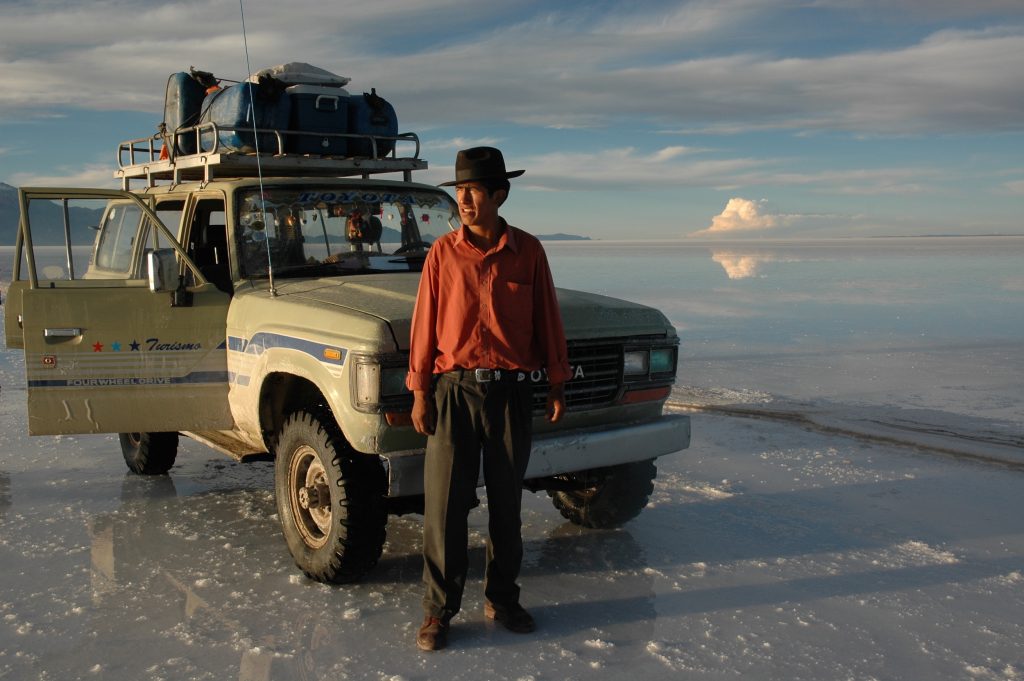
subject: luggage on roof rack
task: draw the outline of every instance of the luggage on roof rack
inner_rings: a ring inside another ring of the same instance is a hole
[[[351,79],[303,62],[292,62],[285,64],[279,65],[258,71],[249,79],[253,82],[257,82],[262,77],[271,77],[290,85],[309,85],[341,88],[349,83]]]
[[[159,181],[211,180],[214,176],[253,176],[257,173],[285,176],[345,176],[403,172],[407,181],[412,171],[428,167],[420,157],[420,139],[413,133],[399,133],[395,108],[375,91],[353,96],[342,88],[350,79],[307,64],[295,62],[262,70],[245,81],[224,88],[211,73],[194,70],[170,75],[166,89],[164,119],[156,136],[125,141],[119,144],[117,177],[127,189],[130,179],[145,179],[150,186]]]
[[[285,147],[288,153],[333,155],[344,156],[349,153],[349,138],[315,133],[349,133],[350,100],[349,93],[340,87],[298,84],[289,86],[286,91],[289,99],[288,134]]]
[[[263,151],[259,154],[221,149],[189,155],[180,155],[174,158],[161,158],[162,137],[158,135],[121,142],[117,152],[118,167],[113,176],[121,180],[122,188],[128,189],[131,180],[144,180],[148,186],[154,186],[158,180],[178,183],[188,181],[209,181],[219,177],[255,177],[259,172],[268,177],[322,177],[367,176],[385,173],[402,173],[405,180],[410,182],[412,171],[426,169],[429,165],[420,156],[420,142],[416,133],[401,133],[388,139],[346,134],[347,139],[363,140],[379,147],[385,142],[394,146],[390,154],[379,158],[363,158],[292,154]],[[207,130],[211,137],[219,136],[219,130],[210,123],[195,127],[193,135]]]
[[[398,127],[397,116],[393,106],[377,94],[374,87],[370,93],[363,93],[361,97],[353,97],[350,103],[348,123],[349,130],[354,133],[390,137],[397,134]],[[354,156],[378,157],[385,156],[391,152],[393,146],[386,143],[375,147],[367,139],[350,141],[349,153]]]
[[[277,142],[272,132],[288,128],[291,101],[282,83],[262,78],[258,83],[247,82],[212,91],[204,98],[200,123],[215,123],[220,132],[203,132],[201,138],[201,150],[210,150],[219,146],[229,151],[253,152],[277,148]],[[271,132],[254,132],[254,130]]]
[[[190,73],[178,72],[169,76],[166,88],[163,124],[169,137],[168,143],[175,146],[174,153],[191,154],[196,153],[196,143],[194,137],[184,135],[178,140],[177,130],[193,127],[198,123],[207,88]]]

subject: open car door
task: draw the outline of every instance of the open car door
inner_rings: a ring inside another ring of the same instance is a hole
[[[5,312],[9,347],[24,347],[30,434],[191,431],[229,429],[234,424],[228,407],[225,326],[230,296],[205,279],[172,234],[143,199],[122,191],[69,189],[20,189],[21,221],[15,266]],[[146,260],[152,250],[177,263],[170,290],[151,290]]]

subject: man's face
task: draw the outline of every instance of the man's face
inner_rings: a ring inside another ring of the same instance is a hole
[[[469,182],[456,186],[456,197],[462,223],[469,225],[480,225],[491,224],[497,220],[498,210],[505,196],[504,190],[497,190],[493,195],[489,194],[485,186],[477,182]]]

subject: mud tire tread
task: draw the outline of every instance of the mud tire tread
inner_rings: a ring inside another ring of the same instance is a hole
[[[634,518],[645,508],[654,489],[653,482],[657,475],[657,469],[654,460],[645,460],[565,476],[575,481],[585,480],[588,485],[585,489],[571,491],[549,490],[548,495],[563,517],[577,525],[598,529],[617,527]]]
[[[329,411],[323,410],[308,411],[300,410],[290,415],[283,424],[275,448],[275,493],[279,517],[287,544],[297,566],[311,579],[325,583],[348,583],[357,581],[376,565],[382,553],[386,537],[387,514],[385,501],[386,479],[383,467],[376,457],[357,453],[348,446]],[[326,472],[331,490],[332,524],[325,546],[312,548],[303,541],[290,500],[289,459],[305,443],[316,451]]]
[[[119,433],[119,439],[123,456],[130,471],[141,475],[162,475],[167,473],[173,466],[176,460],[179,437],[177,432],[145,432],[141,433]]]

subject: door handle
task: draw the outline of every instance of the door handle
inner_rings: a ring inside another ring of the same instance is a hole
[[[44,338],[63,338],[76,337],[82,335],[82,328],[75,328],[68,327],[64,328],[44,328]]]

